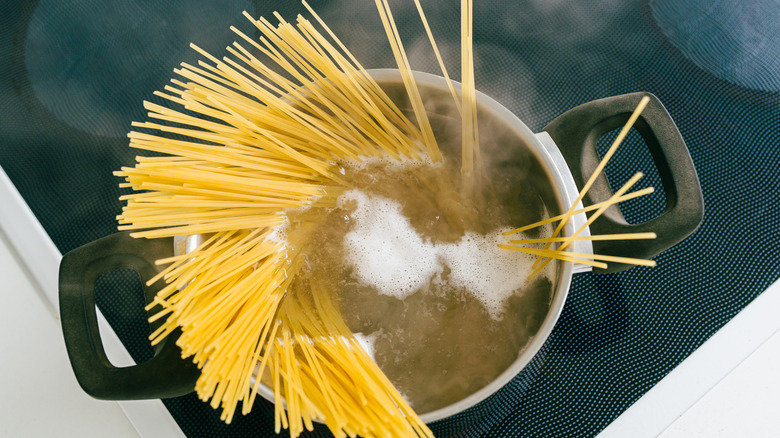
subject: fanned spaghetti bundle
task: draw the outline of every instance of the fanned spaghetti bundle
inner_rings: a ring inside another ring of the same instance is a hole
[[[261,35],[257,40],[232,27],[240,41],[227,48],[230,55],[219,59],[193,45],[204,58],[195,65],[183,63],[164,92],[155,93],[165,104],[144,102],[150,121],[132,124],[137,130],[129,133],[130,146],[164,156],[138,157],[136,165],[116,172],[135,193],[121,197],[127,203],[118,219],[120,229],[133,230],[133,236],[143,238],[202,235],[205,239],[191,252],[156,261],[167,266],[149,285],[163,277],[167,284],[147,308],[156,312],[151,321],[164,320],[150,338],[156,344],[180,327],[179,347],[203,370],[194,388],[201,399],[222,410],[221,419],[230,423],[240,403],[244,414],[249,412],[263,383],[274,391],[276,433],[285,427],[293,437],[313,428],[313,421],[323,421],[336,436],[429,436],[433,435],[358,342],[331,301],[331,292],[310,279],[305,259],[307,235],[318,223],[288,224],[285,211],[333,207],[347,183],[341,179],[340,161],[379,157],[438,161],[442,159],[406,54],[386,0],[375,0],[413,110],[414,122],[409,121],[308,4],[303,3],[326,34],[300,15],[293,24],[276,14],[278,25],[245,14]],[[472,0],[461,1],[461,96],[456,95],[418,0],[414,0],[462,120],[461,170],[465,188],[472,189],[481,169],[473,53]],[[539,272],[551,258],[606,267],[602,261],[649,262],[572,253],[564,250],[579,236],[556,237],[565,222],[575,213],[570,209],[561,220],[552,238],[513,241],[500,247],[540,255]],[[593,207],[592,221],[610,205],[645,193],[625,194],[633,180],[608,201]],[[645,234],[593,237],[599,239],[655,237]],[[520,246],[545,242],[543,249]]]
[[[219,59],[192,45],[205,58],[196,65],[182,64],[165,92],[154,93],[168,104],[144,103],[152,121],[132,124],[137,130],[129,133],[131,147],[165,155],[137,158],[137,165],[116,172],[135,193],[121,197],[127,203],[118,219],[121,229],[134,230],[132,236],[150,238],[199,234],[209,236],[192,252],[157,261],[167,266],[153,282],[162,277],[167,283],[148,308],[157,312],[152,320],[166,319],[150,338],[156,344],[177,328],[182,328],[177,345],[203,370],[195,388],[200,398],[222,411],[221,419],[230,423],[240,402],[244,413],[248,413],[258,392],[262,376],[268,375],[275,395],[277,432],[284,426],[294,437],[320,419],[338,436],[431,436],[428,429],[362,349],[330,303],[327,292],[312,285],[307,295],[292,284],[301,271],[302,247],[278,238],[277,231],[285,228],[285,209],[331,207],[344,185],[339,176],[338,161],[373,156],[437,160],[441,157],[429,126],[410,122],[308,5],[304,4],[331,38],[327,38],[301,15],[293,25],[280,18],[276,27],[264,19],[250,19],[262,36],[256,41],[234,27],[234,32],[244,41],[227,48],[231,56]]]

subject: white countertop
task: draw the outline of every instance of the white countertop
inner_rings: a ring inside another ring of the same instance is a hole
[[[0,167],[0,274],[4,303],[0,308],[0,320],[3,324],[0,336],[0,344],[5,352],[3,372],[0,376],[0,390],[7,395],[0,402],[1,437],[183,437],[182,433],[159,400],[120,402],[95,400],[81,390],[71,369],[59,323],[57,277],[61,255]],[[108,359],[116,366],[125,366],[133,363],[109,325],[98,311],[99,328]]]
[[[0,344],[5,352],[3,369],[0,384],[6,396],[0,399],[0,421],[3,425],[3,436],[20,437],[99,437],[134,437],[139,435],[118,403],[99,401],[91,398],[81,390],[71,370],[55,308],[38,288],[23,264],[11,247],[6,235],[0,231],[0,271],[3,279],[4,305],[0,307],[0,318],[3,322],[3,328],[0,332]]]
[[[0,273],[3,279],[4,304],[0,309],[0,318],[3,322],[0,344],[5,352],[0,387],[7,396],[0,401],[0,422],[3,426],[2,436],[19,437],[105,437],[174,437],[183,435],[159,401],[115,402],[93,400],[80,389],[70,368],[57,315],[57,272],[60,255],[0,167]],[[759,297],[605,430],[599,437],[733,437],[738,436],[767,437],[780,435],[780,333],[780,281]],[[129,364],[129,357],[106,323],[100,326],[109,359],[116,365]]]

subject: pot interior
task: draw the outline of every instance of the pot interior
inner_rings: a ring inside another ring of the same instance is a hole
[[[425,286],[402,297],[388,295],[355,277],[354,266],[344,266],[342,250],[333,248],[308,255],[321,270],[336,274],[326,279],[347,325],[364,344],[378,365],[424,421],[429,422],[455,414],[484,399],[509,381],[531,360],[549,334],[560,312],[570,283],[571,269],[568,264],[553,262],[539,275],[505,297],[498,307],[489,305],[467,289],[447,286],[446,276],[458,274],[449,265]],[[556,174],[532,132],[518,119],[492,99],[478,93],[480,146],[488,181],[489,199],[468,214],[489,219],[481,222],[488,228],[499,226],[514,228],[560,214],[567,199]],[[450,171],[460,169],[460,116],[444,80],[437,76],[418,73],[416,77],[439,146],[450,165]],[[398,199],[401,209],[421,238],[432,245],[455,245],[465,230],[449,230],[451,235],[436,235],[441,224],[439,212],[425,214],[430,206],[447,204],[447,185],[438,186],[433,182],[435,193]],[[363,191],[382,197],[392,197],[430,181],[416,170],[370,178]],[[398,70],[381,70],[370,72],[411,121],[415,119]],[[355,213],[345,206],[343,211],[336,211],[322,229],[341,228],[347,234],[352,225],[340,219]],[[524,278],[530,273],[530,263],[508,274]],[[259,392],[268,399],[273,401],[273,392],[266,386]],[[527,237],[541,237],[542,230],[528,232]],[[193,248],[199,239],[191,236],[188,247]],[[460,209],[469,210],[469,204],[461,202]],[[480,264],[479,255],[475,255],[473,263]],[[490,298],[491,291],[481,291]]]

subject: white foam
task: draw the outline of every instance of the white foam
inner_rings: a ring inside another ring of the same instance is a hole
[[[436,244],[425,240],[416,232],[407,218],[402,215],[400,205],[397,201],[356,190],[351,190],[342,194],[338,201],[343,205],[351,201],[357,206],[351,216],[353,228],[344,238],[346,261],[352,268],[360,281],[377,289],[379,293],[402,299],[433,281],[442,281],[440,277],[446,265],[452,270],[447,279],[453,288],[465,288],[475,297],[480,300],[494,319],[501,316],[506,299],[519,289],[523,288],[534,258],[526,254],[498,248],[502,229],[484,236],[468,232],[458,243]]]
[[[375,360],[375,342],[379,332],[375,332],[369,335],[366,335],[362,333],[353,333],[353,335],[357,341],[366,353],[370,356],[372,360]]]
[[[390,199],[377,196],[370,196],[358,190],[350,190],[338,197],[341,204],[354,200],[357,207],[349,219],[354,225],[353,229],[345,235],[344,246],[347,256],[347,261],[354,269],[356,275],[362,281],[377,288],[380,293],[397,297],[402,299],[424,286],[437,273],[443,269],[437,258],[438,254],[433,245],[428,244],[415,232],[408,219],[401,214],[401,208],[398,203]]]
[[[290,222],[287,215],[281,215],[281,223],[272,228],[272,232],[268,234],[265,238],[266,241],[271,241],[282,245],[283,246],[287,246],[287,233],[290,226]]]
[[[466,288],[471,294],[481,301],[491,315],[496,318],[502,314],[505,301],[516,291],[526,285],[528,273],[526,268],[533,263],[534,257],[523,253],[501,249],[497,245],[501,238],[501,232],[506,230],[499,230],[484,236],[473,233],[467,233],[458,243],[438,245],[444,261],[451,270],[449,281],[456,287]]]

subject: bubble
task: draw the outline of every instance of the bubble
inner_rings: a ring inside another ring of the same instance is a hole
[[[286,247],[287,241],[287,235],[290,225],[289,219],[286,215],[282,215],[282,219],[280,224],[272,228],[272,232],[265,238],[266,240],[278,243]]]

